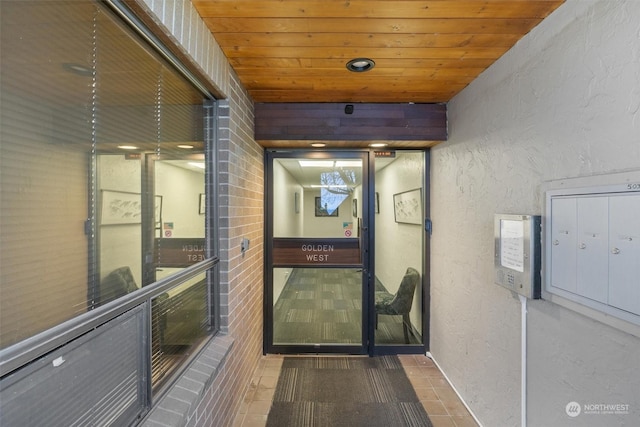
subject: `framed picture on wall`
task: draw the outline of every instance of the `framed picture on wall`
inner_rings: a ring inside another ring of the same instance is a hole
[[[162,208],[163,198],[160,194],[155,196],[154,216],[155,224],[155,228],[158,229],[161,227],[162,217]]]
[[[315,216],[318,217],[338,217],[339,215],[337,206],[333,212],[329,213],[327,206],[323,206],[321,197],[315,197]]]
[[[141,223],[142,215],[142,202],[140,193],[126,192],[111,190],[101,190],[101,198],[100,225],[116,225],[137,224]],[[162,216],[163,197],[157,194],[154,199],[154,227],[159,229]]]
[[[422,207],[421,188],[416,189],[396,194],[393,195],[394,209],[395,222],[400,223],[413,224],[422,225]]]
[[[107,190],[101,190],[101,200],[100,225],[112,225],[139,224],[141,221],[141,194],[137,193]]]

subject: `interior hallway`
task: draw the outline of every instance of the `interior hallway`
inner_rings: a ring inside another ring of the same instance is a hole
[[[411,382],[417,395],[430,418],[434,427],[474,427],[478,425],[468,411],[432,360],[423,355],[398,355],[407,376]],[[281,355],[268,355],[262,357],[246,390],[243,402],[234,422],[234,427],[265,427],[282,364],[285,356]]]

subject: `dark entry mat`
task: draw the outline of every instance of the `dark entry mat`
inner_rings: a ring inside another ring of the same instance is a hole
[[[426,413],[405,373],[399,360],[396,356],[370,357],[285,357],[277,385],[272,406],[268,416],[267,427],[294,427],[310,426],[317,427],[354,426],[379,427],[402,426],[431,427],[432,425]]]

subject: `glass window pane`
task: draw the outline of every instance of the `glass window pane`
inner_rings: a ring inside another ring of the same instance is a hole
[[[209,331],[208,314],[209,310],[206,273],[204,273],[156,297],[152,303],[152,383],[155,389],[159,386],[168,378],[180,361],[184,360],[193,352],[196,344],[202,341]]]
[[[203,122],[203,96],[154,51],[144,46],[135,36],[116,42],[105,36],[98,48],[98,65],[97,69],[98,99],[104,101],[97,127],[97,182],[100,201],[100,214],[97,231],[100,291],[105,279],[116,270],[129,267],[138,288],[148,285],[163,277],[203,260],[203,252],[194,253],[182,260],[181,246],[204,248],[205,220],[203,198],[205,192]],[[105,34],[116,33],[118,23],[102,24]],[[108,59],[137,65],[120,68],[111,63]]]
[[[0,237],[3,243],[0,252],[0,348],[4,348],[94,308],[128,294],[159,279],[205,259],[205,187],[203,113],[204,96],[120,19],[98,1],[0,1],[2,78],[1,83],[0,128],[2,143],[0,147]]]
[[[310,345],[314,347],[342,345],[361,346],[363,342],[362,315],[362,299],[363,285],[361,241],[359,237],[359,224],[363,214],[362,207],[363,196],[362,181],[363,159],[346,157],[329,159],[281,158],[273,159],[273,262],[275,266],[272,270],[273,345]]]
[[[422,225],[424,221],[424,170],[425,160],[423,152],[401,151],[392,158],[375,158],[375,230],[376,234],[375,247],[376,260],[375,267],[375,308],[376,314],[375,345],[422,344],[422,303],[423,299],[421,278],[424,254],[424,229]]]
[[[90,204],[89,194],[90,156],[92,149],[92,79],[90,70],[79,67],[91,64],[93,48],[93,20],[95,9],[91,4],[82,3],[70,8],[54,2],[32,2],[4,1],[0,3],[1,37],[0,61],[2,65],[0,116],[0,181],[1,185],[0,220],[0,349],[8,346],[86,311],[88,290],[87,280],[90,263],[88,252],[89,241],[84,229]]]
[[[301,159],[274,159],[273,164],[274,195],[273,237],[322,237],[326,238],[337,237],[358,237],[358,218],[362,218],[362,159],[343,159],[321,160],[299,158]]]

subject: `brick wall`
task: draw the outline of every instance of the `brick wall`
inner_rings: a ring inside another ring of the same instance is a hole
[[[221,331],[193,362],[163,398],[154,405],[143,425],[231,426],[262,351],[263,249],[264,210],[263,205],[264,186],[263,149],[255,142],[253,132],[254,112],[253,103],[233,72],[222,52],[189,1],[185,0],[137,0],[136,7],[156,24],[156,28],[186,56],[190,66],[206,76],[208,86],[216,89],[216,95],[225,99],[218,101],[219,118],[218,127],[219,207],[221,319]],[[250,239],[249,248],[243,255],[240,250],[242,238]]]
[[[253,141],[253,110],[251,100],[233,75],[230,82],[231,92],[226,108],[220,108],[219,168],[220,214],[220,281],[222,302],[221,307],[221,331],[234,338],[234,343],[223,372],[208,392],[211,398],[201,410],[213,414],[213,424],[203,423],[198,425],[226,426],[232,422],[262,351],[263,311],[263,226],[264,222],[263,199],[263,149]],[[242,238],[250,239],[249,249],[243,255],[240,249]],[[225,109],[229,116],[224,117]]]

